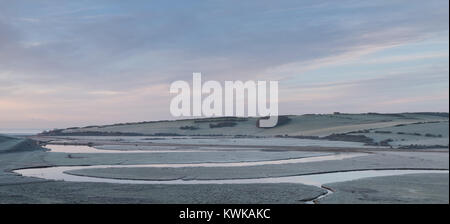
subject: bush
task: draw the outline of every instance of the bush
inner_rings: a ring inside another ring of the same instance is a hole
[[[378,144],[381,146],[390,146],[390,144],[388,144],[394,140],[392,139],[387,139],[382,141]]]
[[[240,117],[217,117],[215,118],[206,118],[195,120],[194,119],[194,123],[202,123],[219,122],[243,122],[248,120],[248,118]]]
[[[389,134],[393,133],[390,131],[375,131],[375,133]]]
[[[373,145],[374,144],[373,139],[363,135],[357,135],[339,134],[334,134],[324,137],[323,138],[323,139],[335,141],[345,141],[356,142],[360,142],[365,143],[369,145]]]
[[[276,125],[274,126],[277,127],[288,124],[291,120],[289,117],[285,116],[278,116],[278,121]],[[260,127],[259,124],[261,119],[267,119],[270,117],[264,117],[257,119],[256,124],[256,126],[259,128],[275,128],[273,127]]]
[[[178,129],[185,130],[195,130],[199,129],[199,127],[193,126],[183,126]]]
[[[447,145],[448,146],[442,145],[424,145],[410,144],[412,145],[408,145],[397,147],[400,149],[432,149],[436,148],[437,149],[443,148],[444,149],[450,147]]]
[[[216,128],[229,127],[233,127],[238,124],[234,122],[221,122],[217,123],[209,124],[210,129],[211,128]]]

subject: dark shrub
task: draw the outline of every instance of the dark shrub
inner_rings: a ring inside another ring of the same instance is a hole
[[[194,119],[194,123],[201,123],[218,122],[243,122],[248,120],[248,118],[238,117],[217,117],[215,118],[206,118],[195,120]]]
[[[194,126],[183,126],[178,129],[185,130],[195,130],[200,129],[198,127]]]
[[[390,146],[390,144],[388,144],[394,140],[392,139],[387,139],[382,141],[378,144],[381,146]]]
[[[375,133],[389,134],[393,132],[390,131],[375,131]]]
[[[211,128],[216,128],[229,127],[233,127],[238,123],[232,122],[220,122],[218,123],[217,123],[213,124],[215,123],[209,124],[210,129]]]
[[[369,145],[373,145],[374,144],[373,139],[363,135],[357,135],[339,134],[334,134],[324,137],[323,138],[323,139],[335,141],[345,141],[356,142],[360,142],[365,143]]]
[[[427,137],[438,137],[439,138],[443,136],[440,134],[436,135],[428,133],[424,135]]]
[[[278,116],[278,121],[276,125],[274,126],[277,127],[290,123],[289,122],[292,120],[289,117],[285,116]],[[260,127],[259,124],[261,119],[267,119],[270,117],[263,117],[258,119],[257,118],[256,126],[259,128],[264,128],[262,127]],[[273,128],[275,127],[263,127],[265,128]]]

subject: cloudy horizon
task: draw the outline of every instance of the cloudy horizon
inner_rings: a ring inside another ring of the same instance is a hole
[[[279,114],[332,113],[336,111],[348,113],[378,112],[383,113],[428,111],[449,112],[449,4],[448,0],[414,1],[244,1],[126,1],[40,1],[0,0],[0,128],[38,128],[42,129],[142,121],[173,119],[169,111],[170,100],[169,87],[174,80],[192,81],[192,72],[201,72],[204,80],[279,80]]]

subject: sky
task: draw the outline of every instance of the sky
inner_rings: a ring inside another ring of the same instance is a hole
[[[449,2],[445,0],[381,0],[371,1],[349,0],[274,1],[264,0],[244,1],[234,0],[186,1],[53,0],[0,0],[0,128],[39,128],[44,129],[126,122],[173,119],[169,111],[170,101],[174,96],[169,93],[170,84],[177,80],[192,81],[192,72],[201,72],[204,80],[279,80],[279,114],[331,113],[336,111],[350,113],[373,112],[391,113],[397,112],[432,111],[449,112]]]

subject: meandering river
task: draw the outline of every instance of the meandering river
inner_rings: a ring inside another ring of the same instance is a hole
[[[239,162],[220,162],[198,163],[141,164],[137,165],[101,165],[79,166],[61,166],[34,168],[18,169],[13,171],[23,176],[39,178],[50,180],[56,180],[74,182],[95,182],[125,184],[248,184],[271,183],[293,183],[311,185],[323,188],[323,184],[355,180],[363,178],[387,176],[411,174],[434,173],[444,173],[449,174],[448,170],[418,170],[414,169],[408,170],[398,170],[394,169],[378,170],[362,170],[356,171],[334,172],[293,176],[272,177],[260,178],[232,179],[204,180],[185,180],[181,179],[173,180],[146,180],[124,179],[105,178],[99,177],[81,176],[67,173],[69,171],[84,169],[113,168],[137,168],[142,167],[165,168],[202,167],[237,167],[286,164],[295,163],[304,163],[347,159],[367,155],[366,153],[338,153],[336,154],[311,157],[288,159],[261,161]],[[118,150],[101,150],[86,146],[59,146],[54,148],[49,152],[80,152],[78,151],[96,153],[99,151],[112,151],[116,152]],[[319,197],[321,198],[333,192],[325,188],[328,193]],[[121,151],[125,153],[129,151]],[[310,203],[314,202],[311,199]]]

